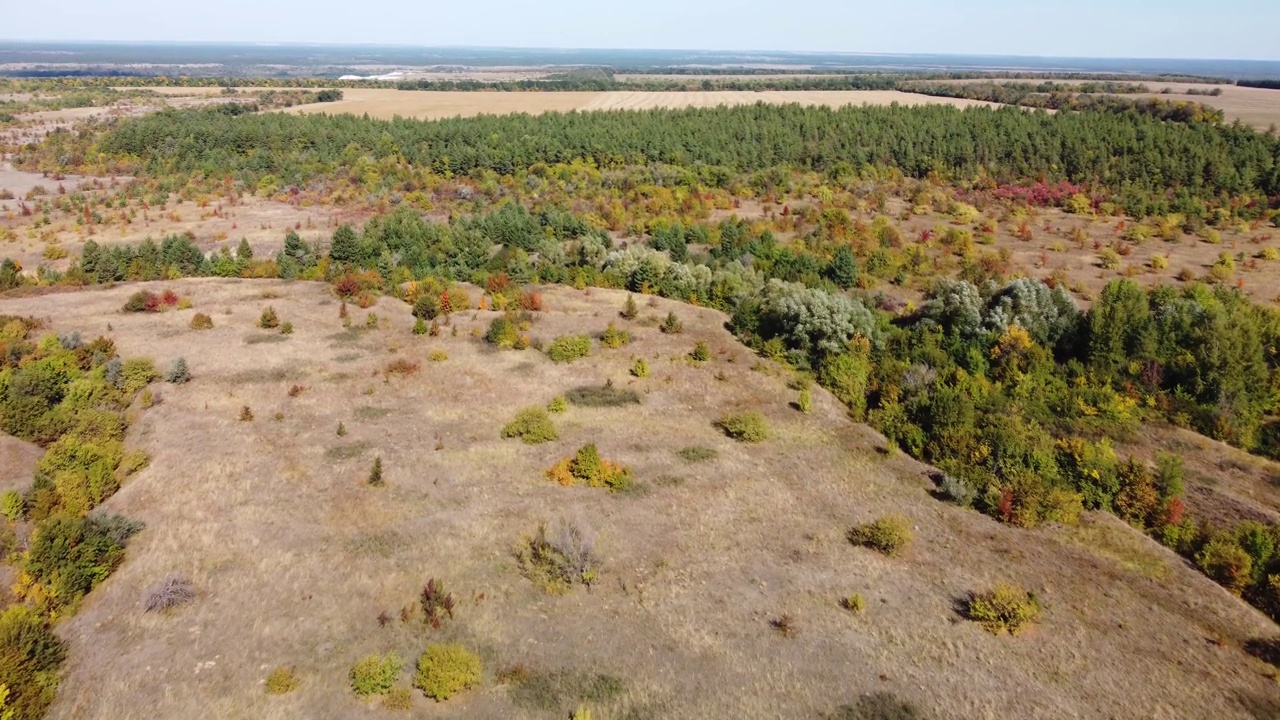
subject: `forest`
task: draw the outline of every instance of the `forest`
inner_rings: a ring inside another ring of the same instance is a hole
[[[234,106],[192,111],[168,111],[116,124],[96,145],[116,173],[199,173],[206,177],[229,177],[255,184],[269,174],[285,185],[301,185],[365,156],[458,176],[488,171],[504,174],[539,164],[585,161],[603,169],[659,163],[683,167],[721,186],[738,174],[785,168],[810,169],[839,179],[881,167],[919,178],[934,175],[955,183],[1064,181],[1096,187],[1105,198],[1137,217],[1176,212],[1202,218],[1223,207],[1243,217],[1258,216],[1280,189],[1280,140],[1242,128],[1199,123],[1173,123],[1139,115],[1092,112],[1048,114],[1009,108],[889,107],[774,107],[762,105],[727,108],[498,116],[428,122],[371,120],[347,116],[248,115]],[[85,161],[93,136],[61,135],[17,160],[34,169],[50,169],[54,158],[71,158],[73,167]]]

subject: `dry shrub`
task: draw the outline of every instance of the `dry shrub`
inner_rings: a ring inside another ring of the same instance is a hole
[[[286,694],[297,689],[300,684],[295,671],[292,667],[280,666],[272,670],[268,675],[265,681],[265,693],[272,695]]]
[[[420,597],[425,622],[435,629],[439,629],[446,614],[449,619],[453,619],[453,611],[456,605],[453,595],[447,591],[442,581],[432,578],[425,584]]]
[[[545,525],[540,525],[535,535],[524,540],[516,549],[516,558],[522,572],[536,587],[550,594],[563,594],[576,584],[591,585],[598,576],[598,558],[595,552],[595,533],[590,527],[576,521],[564,521],[549,533]]]
[[[306,387],[298,384],[294,384],[288,391],[288,396],[292,398],[296,398],[306,390]]]
[[[398,687],[389,691],[383,700],[382,705],[386,710],[408,710],[412,708],[412,693],[408,688]]]
[[[147,590],[144,600],[144,612],[166,612],[194,600],[195,595],[194,590],[189,580],[178,575],[170,575]]]
[[[572,389],[565,395],[568,402],[576,406],[585,407],[617,407],[641,402],[640,396],[634,391],[615,388],[611,380],[602,386],[584,386]]]
[[[421,368],[421,364],[417,362],[402,358],[400,358],[388,364],[383,371],[386,376],[397,375],[404,377],[410,377],[417,374]]]
[[[518,307],[522,310],[533,312],[540,312],[545,310],[542,293],[534,291],[526,291],[521,294],[518,301]]]
[[[203,330],[212,329],[214,325],[211,317],[204,313],[196,313],[192,318],[190,324],[190,328],[194,330]]]

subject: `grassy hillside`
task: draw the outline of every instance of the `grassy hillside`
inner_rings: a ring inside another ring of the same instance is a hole
[[[1019,529],[935,498],[930,469],[895,450],[815,385],[810,413],[800,412],[791,370],[757,357],[724,330],[725,314],[640,295],[635,320],[621,318],[626,292],[547,287],[523,334],[536,347],[562,335],[591,334],[589,357],[557,364],[535,349],[501,350],[481,339],[498,312],[456,311],[436,336],[413,334],[410,306],[386,297],[367,311],[349,305],[349,329],[327,284],[194,279],[0,301],[0,313],[49,317],[51,332],[108,333],[124,357],[186,358],[193,381],[155,386],[156,403],[133,422],[129,441],[146,449],[153,461],[105,504],[109,510],[146,521],[122,565],[58,630],[70,642],[70,658],[51,718],[395,717],[384,701],[358,699],[350,690],[351,667],[370,654],[394,651],[406,662],[395,686],[408,689],[419,653],[430,643],[456,642],[479,655],[484,667],[479,686],[438,705],[415,690],[409,702],[416,716],[564,718],[583,704],[598,718],[877,717],[866,712],[910,704],[920,718],[1267,717],[1278,710],[1271,669],[1244,651],[1275,625],[1174,554],[1109,514],[1087,513],[1080,526]],[[592,580],[550,595],[528,578],[517,551],[541,526],[578,528],[595,541]],[[993,634],[968,619],[967,599],[1002,582],[1032,590],[1043,608],[1038,621],[1015,637]],[[632,484],[625,492],[553,482],[545,471],[591,442],[605,459],[629,467]],[[906,516],[913,540],[892,557],[849,542],[850,529],[893,513]],[[521,408],[546,405],[569,397],[565,412],[549,414],[558,439],[531,446],[501,433]],[[190,297],[194,309],[122,315],[118,310],[138,287]],[[195,599],[168,612],[144,612],[149,589],[170,574],[190,581]],[[761,443],[735,443],[716,424],[729,413],[761,412],[770,435]],[[429,579],[442,581],[455,606],[434,629],[418,602]],[[269,673],[291,668],[298,688],[281,696],[265,692]],[[600,397],[609,382],[612,397],[634,392],[638,402],[591,408],[572,401]],[[613,350],[594,339],[612,323],[632,340]],[[294,333],[257,327],[267,305]],[[1254,495],[1274,503],[1275,487],[1237,477]],[[683,333],[659,331],[669,311],[679,315]],[[196,311],[210,315],[213,329],[190,329]],[[691,360],[697,342],[706,342],[710,360]],[[380,457],[383,485],[367,483]],[[1194,497],[1203,480],[1189,473],[1188,495]],[[860,595],[860,613],[841,603]]]

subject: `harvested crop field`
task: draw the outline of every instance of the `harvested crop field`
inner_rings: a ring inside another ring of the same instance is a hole
[[[346,89],[340,102],[297,106],[286,111],[297,113],[313,112],[367,114],[373,117],[387,119],[395,116],[430,119],[482,114],[533,113],[579,110],[633,110],[658,108],[709,107],[721,105],[738,105],[762,102],[783,104],[824,105],[834,107],[857,104],[887,105],[895,102],[908,105],[947,104],[963,107],[982,105],[996,107],[994,103],[948,98],[940,98],[894,91],[760,91],[658,92],[630,91],[602,92],[457,92],[407,91],[388,89]]]

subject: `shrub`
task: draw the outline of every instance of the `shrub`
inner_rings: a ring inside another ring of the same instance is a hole
[[[870,523],[857,526],[851,529],[848,536],[851,543],[876,550],[888,556],[897,555],[912,540],[911,521],[903,515],[886,515]]]
[[[258,326],[263,329],[273,329],[280,327],[280,322],[277,313],[271,305],[262,310],[259,320]]]
[[[393,651],[383,655],[370,655],[357,662],[350,671],[349,678],[353,692],[360,697],[384,694],[392,688],[403,669],[403,662]]]
[[[382,462],[381,457],[376,457],[368,479],[368,483],[370,486],[379,487],[384,484]]]
[[[492,321],[485,336],[486,341],[501,348],[508,349],[516,348],[521,346],[521,339],[519,326],[516,319],[511,314],[505,314]]]
[[[25,595],[39,599],[53,610],[75,605],[81,598],[109,576],[123,559],[123,539],[98,517],[76,517],[65,514],[59,514],[38,525],[22,563],[22,570],[39,585]]]
[[[293,668],[284,666],[278,666],[269,673],[265,681],[265,693],[271,695],[277,695],[286,694],[297,689],[300,684]]]
[[[564,458],[546,472],[548,478],[556,481],[565,486],[569,486],[579,482],[584,483],[591,487],[603,487],[615,492],[627,489],[630,485],[631,473],[629,468],[616,464],[601,457],[595,444],[588,444],[579,449],[573,458]]]
[[[483,668],[480,658],[460,645],[454,644],[433,644],[428,646],[418,660],[415,684],[427,697],[440,701],[444,701],[461,691],[477,687],[480,683]]]
[[[445,615],[452,619],[455,602],[452,594],[447,592],[442,581],[432,578],[427,581],[420,596],[420,600],[424,615],[424,621],[436,630],[440,628]]]
[[[690,354],[691,359],[697,362],[705,362],[711,360],[711,354],[708,346],[703,340],[696,343],[694,350]]]
[[[246,405],[242,407],[239,416],[239,420],[243,422],[253,422],[254,416],[249,406]]]
[[[191,582],[185,578],[175,575],[170,575],[148,589],[144,596],[144,612],[166,612],[189,602],[194,599],[195,595]]]
[[[860,698],[855,705],[841,705],[835,712],[823,715],[823,720],[922,720],[926,717],[914,704],[902,700],[892,693],[886,692],[875,692]]]
[[[638,358],[634,363],[630,373],[635,377],[640,378],[648,377],[649,373],[649,367],[646,361],[642,358]]]
[[[118,386],[128,397],[133,395],[160,377],[159,373],[156,369],[153,361],[148,358],[132,358],[122,363],[118,379]]]
[[[599,341],[603,347],[610,349],[617,349],[630,342],[630,335],[626,331],[618,330],[611,321]]]
[[[286,321],[281,324],[280,329],[280,335],[289,335],[293,334],[294,330],[293,324],[289,321]]]
[[[1039,602],[1035,595],[1012,584],[1001,582],[988,592],[974,593],[967,603],[968,618],[979,623],[990,632],[997,634],[1006,631],[1014,635],[1036,620],[1041,610]]]
[[[440,315],[440,301],[438,297],[432,293],[428,292],[419,297],[413,306],[412,313],[416,318],[423,320],[432,320],[436,318]]]
[[[389,363],[384,368],[383,373],[388,377],[395,375],[403,377],[410,377],[415,375],[421,370],[421,364],[404,358],[400,358]]]
[[[66,643],[55,635],[47,619],[31,606],[17,603],[6,608],[0,616],[0,686],[8,690],[4,711],[11,712],[13,718],[23,720],[41,718],[54,698],[57,684],[57,671],[66,658]]]
[[[14,490],[7,490],[0,497],[0,513],[7,519],[14,521],[20,520],[24,514],[24,502],[21,494]]]
[[[427,357],[428,361],[438,363],[448,361],[448,356],[445,351],[436,349],[430,352]]]
[[[558,439],[558,434],[548,415],[546,410],[540,407],[530,407],[519,411],[514,420],[503,427],[500,435],[504,438],[520,438],[525,444],[538,444]]]
[[[191,381],[191,375],[184,358],[180,357],[172,361],[164,376],[164,381],[174,384],[183,384]]]
[[[634,391],[615,388],[611,380],[602,386],[586,386],[575,388],[569,391],[566,396],[569,403],[582,407],[618,407],[630,404],[639,404],[641,400],[639,395]]]
[[[1253,564],[1251,556],[1242,548],[1234,537],[1226,534],[1218,534],[1211,538],[1195,555],[1195,563],[1205,574],[1238,596],[1252,582]]]
[[[365,323],[367,329],[376,329],[378,326],[378,318],[376,313],[369,313],[366,317],[366,325]]]
[[[840,600],[841,607],[855,614],[861,614],[865,609],[865,601],[862,594],[855,594],[845,597]]]
[[[804,413],[811,413],[813,405],[811,392],[809,388],[805,388],[800,390],[797,402],[797,408]]]
[[[130,295],[122,309],[125,312],[135,313],[142,312],[157,312],[162,308],[161,298],[154,293],[144,290],[140,290]]]
[[[560,594],[566,592],[575,584],[591,585],[598,576],[598,559],[595,553],[595,537],[592,529],[574,522],[563,522],[549,535],[544,525],[540,525],[535,535],[524,540],[516,549],[516,558],[522,572],[536,587],[550,594]]]
[[[535,291],[524,291],[518,299],[518,307],[522,310],[533,312],[540,312],[545,309],[542,294]]]
[[[629,320],[634,320],[638,315],[638,306],[633,296],[629,294],[622,310],[619,314],[622,318]]]
[[[212,329],[214,325],[211,317],[204,313],[195,313],[190,322],[190,328],[194,330],[203,330]]]
[[[347,435],[349,433],[345,427],[344,422],[340,421],[337,427],[336,431],[336,435],[340,437]]]
[[[718,421],[717,426],[729,437],[739,442],[750,443],[759,443],[769,438],[770,434],[765,418],[759,412],[751,411],[729,414]]]
[[[659,329],[663,334],[679,334],[683,332],[683,327],[682,323],[674,312],[669,312]]]
[[[591,344],[589,335],[567,335],[555,338],[546,351],[547,356],[555,362],[569,363],[575,360],[589,356]]]
[[[562,396],[557,396],[550,401],[547,410],[551,413],[562,413],[568,410],[568,401]]]
[[[413,334],[419,336],[428,334],[429,330],[428,326],[423,318],[416,318],[412,331]]]

